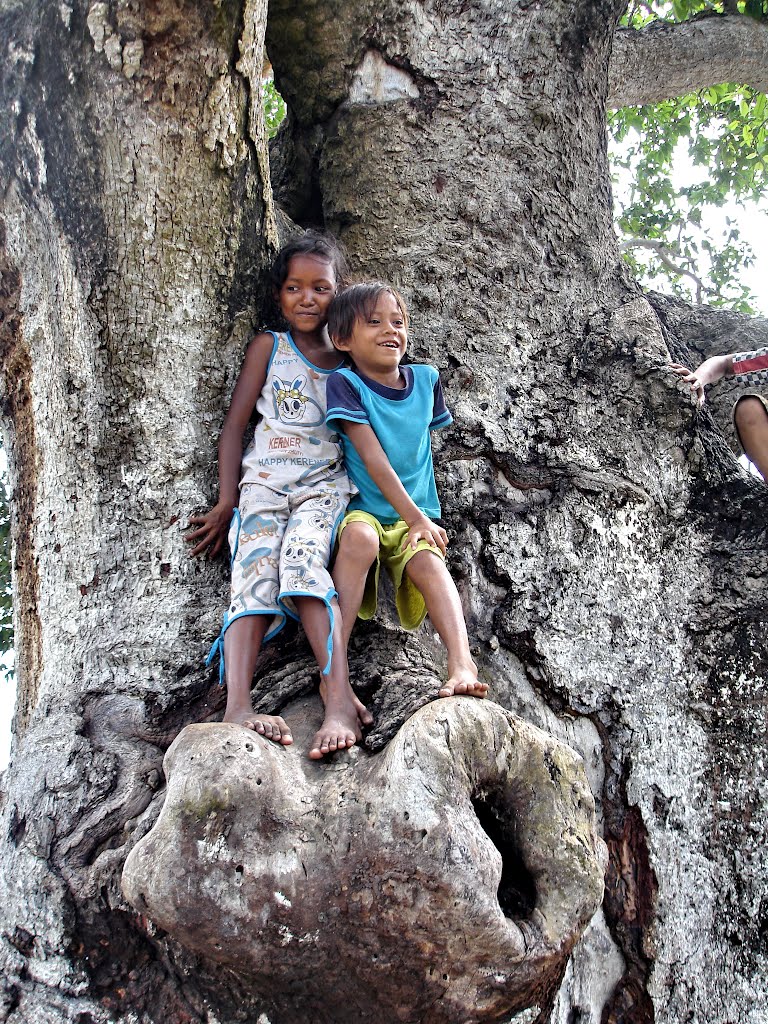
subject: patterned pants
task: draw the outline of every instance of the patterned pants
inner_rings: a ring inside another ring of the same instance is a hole
[[[223,634],[237,618],[252,614],[270,615],[272,619],[264,640],[272,639],[284,625],[288,616],[298,618],[292,598],[305,596],[321,600],[329,609],[328,663],[323,671],[329,671],[333,628],[331,601],[336,595],[328,567],[338,525],[343,517],[349,497],[347,478],[342,476],[309,488],[305,488],[286,494],[274,491],[264,485],[247,483],[242,486],[239,508],[235,510],[229,532],[229,541],[232,558],[230,604],[225,614],[222,631],[209,656],[209,663],[218,649],[221,656],[221,677],[224,671],[223,654]]]

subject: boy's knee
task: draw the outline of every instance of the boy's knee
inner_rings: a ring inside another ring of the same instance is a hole
[[[418,551],[410,558],[405,567],[405,571],[414,582],[431,577],[441,577],[448,573],[444,560],[435,552],[427,549],[423,549]]]
[[[343,532],[339,544],[339,554],[370,566],[379,554],[379,538],[375,530],[366,523],[357,521],[348,523]]]

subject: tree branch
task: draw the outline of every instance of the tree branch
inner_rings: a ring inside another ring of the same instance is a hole
[[[696,289],[696,301],[699,306],[702,302],[702,293],[706,292],[709,296],[715,294],[711,289],[707,289],[703,282],[697,275],[681,266],[672,259],[668,249],[663,242],[656,240],[636,238],[625,239],[619,247],[623,251],[634,248],[645,248],[653,251],[659,260],[667,269],[673,273],[690,278],[694,282]]]
[[[675,25],[657,23],[643,29],[619,29],[616,33],[609,70],[609,108],[654,103],[724,82],[746,84],[759,91],[768,92],[768,24],[745,16],[728,15],[702,18]]]

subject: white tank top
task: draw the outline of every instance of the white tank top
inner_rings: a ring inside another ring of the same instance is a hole
[[[241,483],[261,483],[276,491],[287,493],[323,482],[345,478],[340,435],[325,424],[327,379],[333,371],[320,368],[309,362],[297,349],[290,334],[271,332],[275,341],[268,365],[264,388],[256,403],[259,418],[252,440],[243,456]]]

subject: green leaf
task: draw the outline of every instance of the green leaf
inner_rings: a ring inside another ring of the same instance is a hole
[[[262,100],[268,136],[270,139],[274,137],[286,116],[287,110],[285,102],[275,87],[274,81],[271,76],[262,81]]]

